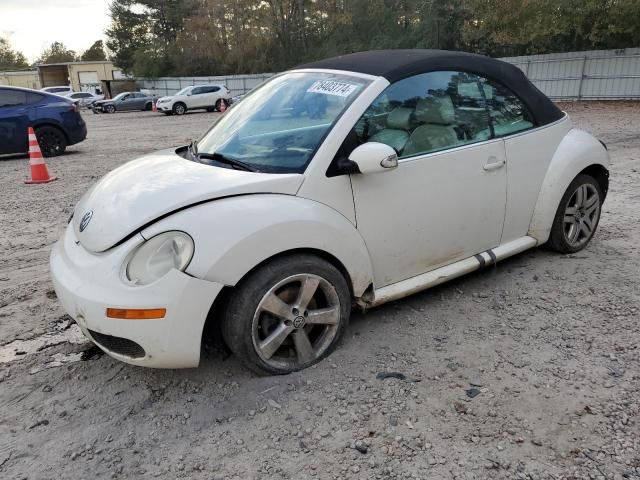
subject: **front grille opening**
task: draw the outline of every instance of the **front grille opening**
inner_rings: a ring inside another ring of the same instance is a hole
[[[140,345],[133,341],[125,338],[100,333],[92,330],[87,330],[96,343],[108,350],[114,353],[132,358],[143,358],[146,354],[144,350]]]

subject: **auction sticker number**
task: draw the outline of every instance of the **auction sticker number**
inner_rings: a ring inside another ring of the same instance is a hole
[[[312,93],[318,93],[343,97],[347,97],[357,89],[358,85],[329,80],[324,80],[322,81],[317,81],[308,88],[307,92]]]

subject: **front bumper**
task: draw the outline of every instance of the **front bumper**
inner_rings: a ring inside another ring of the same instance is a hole
[[[168,112],[172,111],[173,104],[171,103],[157,103],[156,106],[157,110],[163,112]]]
[[[119,360],[135,365],[160,368],[172,368],[195,367],[199,364],[203,327],[213,301],[222,289],[224,285],[195,278],[174,269],[154,283],[144,286],[129,286],[120,278],[124,262],[132,250],[144,240],[139,234],[105,253],[95,254],[89,252],[78,243],[71,224],[51,252],[50,265],[55,291],[66,312],[77,322],[84,334],[109,355]],[[106,308],[140,309],[151,308],[166,308],[165,318],[150,320],[120,320],[106,317]]]

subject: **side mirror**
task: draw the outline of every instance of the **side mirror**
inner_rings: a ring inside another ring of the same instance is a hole
[[[187,95],[188,96],[192,96],[192,92],[187,92],[186,96]]]
[[[396,151],[391,147],[385,144],[376,142],[369,142],[359,146],[353,150],[349,156],[349,160],[357,164],[359,171],[364,174],[369,173],[377,173],[391,170],[398,166],[398,159]]]

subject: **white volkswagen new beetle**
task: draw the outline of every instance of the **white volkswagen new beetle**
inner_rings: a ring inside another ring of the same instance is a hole
[[[73,220],[51,254],[51,269],[58,298],[86,335],[108,354],[131,364],[156,367],[193,367],[199,364],[203,329],[207,321],[218,322],[229,348],[251,368],[261,373],[282,374],[308,367],[330,353],[345,329],[353,305],[374,306],[423,290],[544,243],[562,253],[582,250],[594,235],[608,187],[608,156],[605,146],[590,135],[573,127],[570,120],[514,66],[476,55],[438,51],[400,50],[358,53],[316,62],[275,76],[222,116],[196,144],[156,153],[128,163],[105,176],[86,193],[76,206]]]

